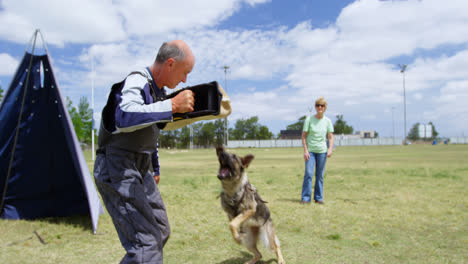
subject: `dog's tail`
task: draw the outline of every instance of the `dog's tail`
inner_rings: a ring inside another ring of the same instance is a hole
[[[266,248],[275,251],[275,247],[279,247],[280,243],[275,233],[272,221],[269,219],[260,229],[260,236],[265,247]],[[275,243],[276,245],[272,244]]]

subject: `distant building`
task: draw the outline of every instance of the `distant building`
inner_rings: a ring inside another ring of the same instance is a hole
[[[300,130],[281,130],[280,133],[280,139],[301,139],[302,137],[302,131]]]
[[[377,133],[373,130],[368,130],[370,131],[356,131],[355,134],[335,134],[335,139],[340,140],[352,139],[371,138],[376,138]]]
[[[367,131],[358,131],[357,130],[356,135],[359,135],[360,138],[375,138],[376,136],[376,132],[374,130],[371,130]]]

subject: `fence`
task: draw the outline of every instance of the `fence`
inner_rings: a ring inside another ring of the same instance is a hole
[[[449,140],[450,144],[468,144],[468,137],[451,137]]]
[[[302,147],[302,140],[298,139],[280,139],[276,140],[232,140],[228,141],[227,148],[267,148],[290,147]],[[391,145],[402,145],[403,139],[399,138],[374,138],[344,139],[340,139],[337,137],[335,137],[334,144],[336,146],[368,146]]]

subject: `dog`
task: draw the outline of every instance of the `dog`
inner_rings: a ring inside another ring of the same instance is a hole
[[[278,260],[278,264],[285,264],[280,248],[280,243],[275,233],[273,222],[270,216],[270,211],[258,193],[255,187],[249,183],[246,171],[254,156],[250,154],[242,157],[226,152],[223,147],[217,147],[216,151],[220,165],[219,172],[217,176],[221,183],[223,189],[220,195],[222,208],[226,213],[230,222],[229,227],[235,241],[239,244],[243,244],[254,256],[247,264],[254,264],[263,257],[257,248],[257,243],[260,237],[261,237],[266,247],[275,252]]]

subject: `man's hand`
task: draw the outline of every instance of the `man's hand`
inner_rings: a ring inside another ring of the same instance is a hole
[[[331,157],[332,155],[332,149],[329,149],[327,153],[327,157]]]
[[[156,184],[159,184],[160,179],[160,175],[154,175],[153,177],[156,182]]]
[[[195,109],[193,108],[194,104],[194,95],[192,91],[188,90],[184,90],[171,99],[172,105],[172,112],[175,113],[182,113],[191,112]]]
[[[310,154],[307,150],[307,152],[304,152],[304,160],[307,161],[310,159]]]

